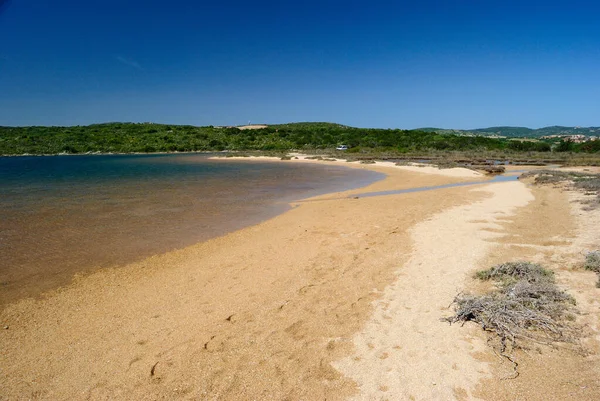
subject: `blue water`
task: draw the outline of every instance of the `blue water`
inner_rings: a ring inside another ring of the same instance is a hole
[[[110,155],[23,157],[0,157],[0,305],[25,296],[36,295],[46,290],[68,283],[75,272],[89,272],[101,267],[122,265],[145,257],[184,247],[256,223],[288,209],[288,202],[328,192],[340,191],[364,186],[384,177],[379,173],[324,164],[314,165],[249,161],[210,160],[203,154],[171,154],[167,155]]]

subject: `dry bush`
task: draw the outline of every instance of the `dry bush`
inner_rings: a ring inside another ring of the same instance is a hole
[[[600,177],[596,176],[586,176],[575,180],[575,187],[582,189],[588,192],[600,193]]]
[[[600,250],[595,250],[597,251],[592,251],[587,253],[585,257],[584,268],[593,272],[597,273],[598,279],[597,284],[596,282],[596,287],[600,288]]]
[[[401,160],[394,163],[396,164],[394,165],[399,166],[410,166],[412,163],[408,160]]]
[[[570,181],[579,173],[568,172],[564,171],[550,170],[534,170],[522,174],[521,177],[525,178],[534,177],[534,182],[537,184],[544,184],[557,183],[566,181]]]
[[[493,280],[496,284],[496,289],[487,294],[478,296],[472,295],[459,295],[454,300],[455,314],[445,320],[451,323],[472,321],[478,323],[484,330],[495,333],[499,340],[501,354],[512,360],[505,352],[524,345],[528,341],[546,344],[558,342],[574,342],[575,338],[573,330],[568,323],[574,309],[574,299],[556,286],[553,273],[539,265],[527,262],[512,262],[495,266],[490,269],[478,272],[475,276],[482,280]]]
[[[459,167],[463,167],[457,163],[453,161],[445,160],[441,160],[443,161],[437,161],[435,164],[438,169],[449,169]]]
[[[583,210],[590,211],[590,210],[594,210],[600,207],[600,194],[599,196],[589,199],[579,201],[584,205]]]
[[[505,171],[506,170],[504,166],[496,165],[492,166],[486,166],[481,168],[481,170],[485,171],[488,174],[503,174]]]
[[[475,277],[481,280],[492,280],[504,282],[510,281],[525,280],[529,282],[537,282],[545,280],[551,280],[554,274],[551,270],[544,269],[541,265],[528,262],[519,261],[521,262],[509,262],[497,265],[487,270],[478,271],[475,275]]]
[[[595,250],[597,251],[592,251],[587,253],[585,257],[584,269],[589,270],[596,272],[596,273],[600,273],[600,250]]]

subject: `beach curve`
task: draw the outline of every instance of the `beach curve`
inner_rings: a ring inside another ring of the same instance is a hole
[[[116,269],[107,269],[79,279],[72,285],[49,294],[42,300],[23,300],[1,312],[3,351],[0,362],[0,393],[7,398],[138,399],[142,398],[227,399],[330,399],[417,398],[475,398],[474,387],[491,372],[475,354],[483,348],[484,336],[472,329],[449,326],[438,319],[448,314],[448,305],[489,248],[485,240],[494,239],[495,217],[505,217],[530,201],[527,189],[520,181],[364,198],[361,193],[480,180],[473,177],[454,177],[407,170],[397,166],[353,164],[355,168],[366,168],[386,173],[386,179],[357,190],[325,195],[293,204],[290,211],[262,223],[193,246]],[[388,334],[373,341],[372,325],[386,326]],[[424,304],[417,288],[428,294],[433,283],[436,292]],[[432,270],[442,262],[449,267],[424,275],[424,266]],[[415,372],[410,372],[401,356],[415,363]],[[398,328],[408,328],[413,334],[397,333]],[[396,377],[387,379],[390,366]],[[419,332],[432,336],[429,340],[419,336]],[[402,298],[411,293],[415,299]]]

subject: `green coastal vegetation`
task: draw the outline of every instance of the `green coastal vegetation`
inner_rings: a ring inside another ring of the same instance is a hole
[[[107,123],[84,126],[56,127],[0,127],[0,155],[43,154],[122,153],[186,152],[193,151],[274,151],[284,152],[293,150],[306,151],[333,150],[339,144],[349,145],[348,153],[386,152],[396,154],[427,154],[431,152],[463,152],[468,151],[548,154],[553,153],[600,153],[600,140],[577,143],[567,139],[500,138],[483,135],[466,134],[456,131],[444,133],[432,128],[414,130],[359,128],[330,123],[298,123],[271,125],[258,129],[240,129],[236,127],[224,127],[156,124],[152,123]]]

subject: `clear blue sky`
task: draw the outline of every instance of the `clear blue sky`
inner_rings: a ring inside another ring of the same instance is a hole
[[[500,125],[517,125],[535,128],[550,125],[600,126],[600,3],[593,1],[462,0],[360,1],[244,1],[12,0],[0,10],[0,125],[72,125],[114,121],[146,121],[200,125],[230,125],[303,121],[328,121],[363,127],[420,127],[473,128]]]

